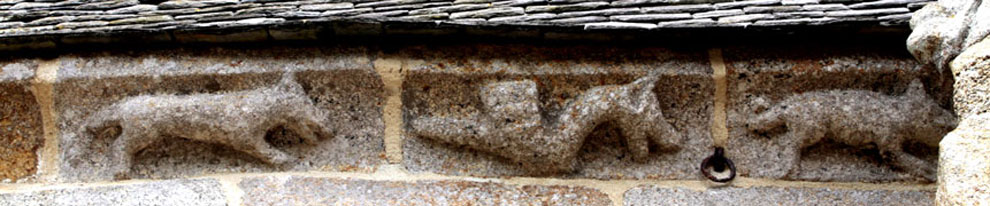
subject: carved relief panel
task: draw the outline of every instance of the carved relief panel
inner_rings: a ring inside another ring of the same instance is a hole
[[[297,170],[354,171],[372,171],[383,159],[381,108],[382,84],[361,51],[331,50],[336,55],[314,56],[322,51],[314,49],[275,49],[236,51],[213,49],[208,51],[167,51],[143,53],[137,55],[101,54],[94,56],[71,56],[60,58],[62,69],[56,86],[61,146],[61,175],[69,181],[139,178],[166,178],[224,172],[280,171]],[[172,52],[181,54],[174,56],[166,54]]]
[[[728,155],[734,158],[741,175],[754,177],[822,181],[934,181],[938,141],[955,126],[955,117],[948,108],[944,77],[914,62],[908,54],[872,48],[838,47],[810,45],[807,52],[787,46],[760,48],[732,48],[725,51],[729,85],[728,119],[730,134]]]
[[[553,175],[563,177],[688,179],[697,177],[697,164],[710,150],[711,140],[709,132],[712,86],[709,67],[702,51],[678,52],[659,49],[617,49],[593,48],[565,49],[481,46],[470,49],[478,53],[458,54],[434,51],[462,51],[467,48],[411,48],[407,53],[426,56],[428,61],[411,66],[404,83],[403,108],[406,127],[403,163],[407,170],[457,175],[490,176],[512,175],[531,176]],[[616,61],[620,56],[639,55],[643,60]]]

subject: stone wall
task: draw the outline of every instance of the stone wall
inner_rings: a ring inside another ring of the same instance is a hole
[[[477,43],[431,44],[315,44],[291,46],[225,46],[145,48],[60,52],[53,56],[20,55],[3,60],[0,69],[0,123],[2,147],[0,205],[182,204],[187,205],[375,205],[494,204],[517,205],[618,205],[709,204],[930,205],[934,200],[933,172],[938,151],[921,127],[941,138],[947,131],[928,128],[951,103],[934,69],[917,64],[902,48],[878,40],[874,43],[797,41],[724,44],[646,44],[568,43],[499,44]],[[734,161],[739,176],[727,184],[709,182],[699,171],[699,163],[711,154],[715,146],[725,147],[728,158]],[[873,139],[876,127],[847,131],[840,127],[804,128],[803,115],[819,125],[852,124],[904,124],[890,132],[916,138],[894,143]],[[790,99],[807,96],[827,100],[820,104],[859,111],[817,109],[828,113],[774,112],[783,105],[799,109],[808,105],[788,103]],[[757,129],[755,117],[779,115],[789,123],[765,131]],[[822,138],[803,145],[792,145],[796,132],[821,131]],[[915,156],[923,162],[912,166],[901,155]],[[893,99],[914,103],[872,104]],[[283,91],[275,95],[254,99],[267,91]],[[866,143],[858,144],[845,137],[860,137]],[[317,108],[307,113],[293,112],[310,107]],[[890,114],[880,121],[867,117]],[[851,121],[834,120],[838,113]],[[241,131],[253,131],[244,135],[229,135]]]

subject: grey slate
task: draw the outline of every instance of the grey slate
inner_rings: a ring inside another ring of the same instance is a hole
[[[451,19],[474,18],[488,18],[504,16],[514,16],[526,14],[522,8],[514,7],[503,7],[501,8],[493,8],[474,11],[451,13],[450,17]]]
[[[843,10],[849,10],[849,9],[846,5],[840,4],[821,4],[819,5],[806,5],[802,6],[802,10],[809,11],[824,11]]]
[[[581,11],[565,12],[558,14],[558,17],[563,18],[569,17],[590,16],[598,15],[599,16],[625,15],[630,14],[639,14],[643,12],[638,8],[609,8],[611,9],[606,9],[585,11]]]
[[[353,3],[347,2],[342,2],[338,3],[331,3],[317,4],[303,5],[299,6],[299,9],[306,11],[317,11],[332,10],[345,9],[349,9],[354,7]]]
[[[914,3],[924,2],[927,0],[882,0],[878,1],[873,1],[860,3],[849,5],[849,8],[855,9],[874,8],[880,7],[899,6],[906,6],[907,4]]]
[[[798,11],[802,10],[802,7],[798,6],[750,6],[748,7],[743,8],[744,13],[759,13],[780,12],[787,12]]]
[[[585,30],[609,29],[653,29],[657,28],[657,24],[635,23],[613,22],[605,22],[603,23],[593,23],[585,24],[584,27]]]
[[[489,8],[489,6],[484,4],[458,4],[460,5],[444,6],[443,7],[427,8],[414,10],[409,12],[410,15],[420,15],[424,14],[443,13],[447,13],[463,11],[474,10]]]
[[[727,16],[740,15],[744,14],[744,11],[740,9],[733,9],[731,10],[718,10],[693,14],[694,19],[695,18],[705,18],[718,17]]]
[[[833,17],[839,17],[862,16],[870,16],[892,14],[907,13],[911,11],[906,8],[887,8],[883,9],[857,10],[833,11],[826,12],[826,16]]]
[[[749,0],[745,1],[739,1],[731,2],[717,3],[713,5],[717,9],[725,9],[741,7],[752,6],[773,5],[778,4],[782,1],[780,0]]]
[[[166,1],[159,4],[159,9],[173,9],[190,8],[197,7],[195,8],[204,7],[208,7],[220,5],[231,4],[235,4],[239,2],[236,0],[203,0],[199,1],[179,0],[174,0],[170,1]]]
[[[732,16],[723,17],[719,18],[717,22],[725,24],[730,23],[736,23],[749,22],[759,20],[769,19],[773,19],[775,17],[771,14],[748,14],[744,15]]]
[[[580,10],[593,9],[608,6],[610,3],[598,1],[600,2],[588,2],[573,4],[555,5],[533,6],[528,6],[525,8],[525,12],[530,13],[553,12],[578,11],[576,10]]]
[[[668,6],[646,7],[642,7],[641,10],[645,13],[676,13],[693,12],[697,12],[710,11],[716,8],[711,4],[692,4],[690,5],[672,5]]]
[[[132,6],[136,5],[140,3],[138,0],[112,0],[110,1],[106,1],[90,3],[80,5],[76,7],[76,9],[89,10],[112,9],[116,8]]]
[[[625,15],[611,16],[609,20],[618,21],[629,21],[633,22],[652,21],[670,20],[691,19],[692,15],[688,13],[681,13],[679,14],[651,14],[629,15]]]

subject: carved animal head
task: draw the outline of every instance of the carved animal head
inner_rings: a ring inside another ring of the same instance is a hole
[[[932,99],[928,97],[921,82],[917,79],[912,81],[907,91],[902,97],[903,100],[910,103],[912,109],[904,112],[911,112],[913,119],[917,122],[914,122],[914,128],[911,129],[915,140],[931,146],[937,146],[942,137],[957,126],[957,119],[952,112],[941,107]]]

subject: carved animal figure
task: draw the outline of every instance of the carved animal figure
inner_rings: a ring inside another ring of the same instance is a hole
[[[776,139],[783,148],[782,155],[786,159],[782,162],[789,170],[777,177],[792,176],[797,169],[802,149],[819,142],[828,137],[840,143],[862,147],[874,145],[891,160],[893,165],[915,175],[934,180],[936,166],[904,151],[903,147],[905,142],[911,140],[931,146],[937,146],[942,137],[956,126],[956,119],[951,112],[940,107],[931,99],[927,97],[920,81],[914,80],[905,94],[901,96],[890,96],[871,91],[841,90],[810,92],[792,96],[785,99],[750,121],[748,125],[751,130],[761,132],[785,126],[788,131]]]
[[[569,101],[556,119],[544,122],[540,111],[536,85],[532,80],[493,83],[482,87],[480,92],[486,113],[467,118],[445,117],[437,117],[414,119],[410,124],[413,134],[448,143],[467,146],[482,151],[490,152],[520,163],[531,171],[546,172],[569,172],[575,170],[577,166],[576,156],[587,135],[599,124],[610,121],[614,122],[621,128],[635,159],[641,160],[648,156],[649,150],[648,145],[650,141],[664,146],[675,147],[681,144],[683,140],[673,127],[664,119],[656,96],[652,91],[656,81],[656,77],[646,77],[629,84],[594,87]]]
[[[179,137],[206,142],[223,144],[248,154],[270,164],[282,164],[294,160],[292,156],[273,147],[264,140],[267,130],[281,125],[295,132],[307,143],[316,143],[319,136],[328,136],[332,133],[320,123],[328,119],[324,111],[316,107],[290,73],[285,73],[278,84],[272,87],[218,94],[166,95],[143,95],[126,98],[102,109],[91,116],[84,128],[91,133],[96,133],[111,127],[119,126],[121,133],[112,143],[111,152],[112,169],[116,178],[124,178],[132,163],[134,154],[167,136]]]

